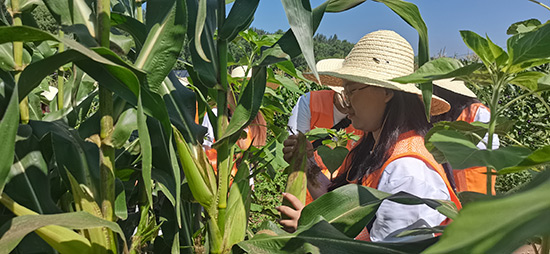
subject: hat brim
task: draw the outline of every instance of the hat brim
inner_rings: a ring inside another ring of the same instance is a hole
[[[419,95],[419,96],[422,101],[422,91],[413,84],[402,84],[390,81],[379,75],[378,74],[354,68],[348,68],[344,67],[337,70],[319,73],[320,75],[327,76],[325,79],[333,85],[343,87],[344,81],[346,80],[363,84],[375,86]],[[449,111],[450,109],[450,104],[438,96],[432,95],[430,115],[439,115]]]
[[[320,84],[328,87],[333,90],[337,92],[342,92],[344,87],[340,84],[335,86],[332,82],[337,79],[331,76],[319,73],[319,80],[312,74],[314,73],[304,73],[303,76],[307,79],[314,82],[319,83],[320,80]]]
[[[477,95],[467,87],[466,86],[463,81],[457,81],[450,79],[443,79],[441,80],[436,80],[432,82],[434,85],[452,92],[458,94],[468,97],[473,98],[477,98]]]

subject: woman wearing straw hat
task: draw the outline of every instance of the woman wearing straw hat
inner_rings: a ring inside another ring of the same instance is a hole
[[[490,114],[489,109],[478,100],[473,92],[467,88],[463,81],[448,79],[444,79],[434,81],[433,93],[450,103],[451,109],[445,113],[431,118],[433,123],[441,121],[465,121],[469,123],[476,122],[488,123],[490,119]],[[456,186],[456,191],[459,192],[467,191],[483,193],[487,193],[486,167],[475,167],[453,171],[448,163],[443,164],[446,170],[451,170]],[[488,134],[477,146],[481,149],[486,149],[486,144],[488,141]],[[494,134],[492,148],[496,150],[499,146],[498,135]],[[492,176],[493,180],[492,193],[495,194],[494,184],[497,176]]]
[[[287,125],[293,134],[299,131],[304,133],[317,128],[335,129],[339,130],[343,129],[348,133],[352,133],[356,135],[362,135],[362,131],[357,130],[350,125],[351,121],[347,118],[345,106],[341,102],[339,94],[343,90],[343,86],[333,86],[327,81],[328,76],[324,75],[319,76],[321,84],[329,86],[330,90],[321,90],[308,92],[300,97],[293,109]],[[333,70],[341,68],[344,59],[326,59],[318,61],[315,68],[320,72]],[[316,152],[314,155],[316,163],[320,166],[322,173],[331,178],[330,172],[323,163]],[[307,79],[318,82],[317,78],[311,73],[305,73],[304,75]],[[321,139],[313,143],[314,147],[321,144]],[[349,151],[352,147],[354,142],[349,142],[347,147]],[[311,196],[307,195],[308,199],[305,204],[312,202]],[[336,176],[338,171],[337,169],[332,176]]]
[[[355,128],[366,133],[344,161],[344,168],[332,182],[321,174],[316,174],[315,165],[310,165],[308,175],[308,188],[314,198],[346,184],[355,183],[392,193],[403,191],[424,198],[451,200],[460,208],[460,203],[446,177],[443,169],[425,148],[423,136],[431,127],[426,119],[423,105],[420,99],[421,91],[413,84],[399,84],[387,81],[393,78],[408,75],[414,71],[414,53],[409,43],[395,32],[383,30],[367,34],[353,48],[340,69],[321,73],[333,77],[331,84],[344,86],[343,99],[347,109],[347,114]],[[376,213],[376,219],[368,225],[356,239],[378,241],[391,241],[394,234],[412,225],[438,226],[447,220],[443,215],[425,205],[408,206],[385,200]],[[279,222],[289,231],[295,230],[303,205],[291,194],[282,194],[295,207],[282,206],[277,209],[291,219]],[[442,99],[433,95],[431,113],[435,115],[447,112],[451,106]],[[297,140],[291,136],[285,143],[285,159],[290,159],[292,149]],[[313,180],[318,182],[317,188],[309,184]]]

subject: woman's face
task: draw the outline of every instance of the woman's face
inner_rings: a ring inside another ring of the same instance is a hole
[[[391,100],[393,96],[393,91],[389,89],[347,81],[344,85],[344,92],[351,105],[347,108],[347,112],[348,117],[352,122],[354,128],[368,132],[373,132],[377,130],[381,127],[387,102]]]

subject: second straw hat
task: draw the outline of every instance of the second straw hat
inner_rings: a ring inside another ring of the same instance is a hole
[[[244,78],[248,68],[247,66],[236,66],[231,72],[231,77],[236,78]],[[267,82],[266,85],[267,86],[273,89],[277,89],[279,86],[278,84]],[[250,79],[252,75],[252,71],[249,71],[247,75],[246,76],[247,79]]]
[[[414,51],[408,42],[396,32],[387,30],[380,30],[368,34],[359,40],[345,59],[341,68],[335,70],[318,73],[322,75],[332,76],[332,80],[328,81],[332,85],[343,86],[345,80],[358,83],[380,87],[415,94],[422,96],[422,92],[413,84],[401,84],[396,82],[390,81],[391,79],[411,74],[414,70]],[[446,112],[450,109],[450,105],[444,100],[434,95],[431,102],[431,115],[438,115]]]
[[[319,73],[319,77],[321,84],[327,86],[335,91],[340,92],[343,90],[343,86],[331,85],[334,80],[331,76],[320,74],[320,72],[325,72],[335,70],[341,68],[344,61],[344,59],[328,58],[330,59],[325,59],[321,60],[316,63],[316,68]],[[308,79],[315,82],[319,82],[313,73],[304,73],[303,76]]]
[[[466,86],[463,81],[450,79],[442,79],[440,80],[436,80],[432,82],[433,84],[437,86],[455,93],[458,94],[468,97],[475,98],[477,97],[475,93],[473,92],[467,87]]]

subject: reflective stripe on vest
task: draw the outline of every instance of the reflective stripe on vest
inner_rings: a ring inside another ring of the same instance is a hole
[[[457,192],[470,191],[472,192],[485,193],[487,192],[487,179],[486,175],[487,169],[486,167],[472,167],[467,169],[457,170],[453,170],[453,174],[455,181]],[[480,107],[484,108],[488,111],[490,109],[481,103],[473,103],[467,108],[463,110],[461,114],[457,119],[457,121],[464,121],[470,123],[474,122],[475,118]],[[495,189],[496,175],[492,175],[492,193],[495,194]]]

